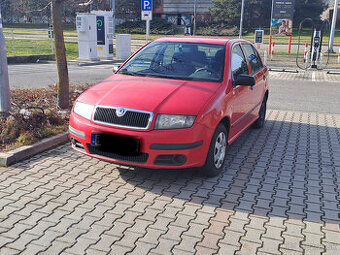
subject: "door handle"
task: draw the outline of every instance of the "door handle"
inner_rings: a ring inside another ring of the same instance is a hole
[[[266,80],[266,76],[264,74],[263,78],[264,82]]]

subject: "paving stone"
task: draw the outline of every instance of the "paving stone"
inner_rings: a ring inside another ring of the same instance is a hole
[[[262,238],[263,244],[263,248],[262,246],[259,250],[259,252],[263,252],[275,254],[281,254],[279,250],[279,246],[281,243],[280,241],[272,239],[266,238]]]
[[[194,237],[183,235],[182,234],[182,239],[180,243],[179,244],[175,246],[173,250],[177,249],[180,250],[193,253],[195,252],[195,247],[197,243],[202,239],[200,238]]]
[[[120,238],[120,237],[110,235],[102,234],[95,244],[90,245],[88,249],[86,250],[92,249],[107,253],[110,251],[110,248],[113,243],[121,239]]]
[[[336,157],[340,152],[339,137],[340,115],[332,114],[297,112],[268,109],[266,126],[261,130],[249,130],[230,146],[227,157],[227,169],[220,175],[209,180],[190,171],[164,171],[142,170],[119,166],[84,156],[70,149],[69,145],[60,146],[7,169],[0,169],[0,254],[37,254],[40,250],[44,254],[90,254],[224,254],[321,254],[340,254],[339,199],[339,182],[340,160]]]
[[[240,250],[235,253],[238,254],[242,254],[246,255],[251,254],[256,254],[256,253],[258,249],[261,245],[262,244],[250,242],[248,241],[244,241],[244,240],[240,242],[242,243]]]
[[[171,254],[171,250],[180,242],[168,239],[163,239],[165,238],[161,237],[159,239],[159,243],[153,250],[152,248],[150,255],[153,252],[157,254]]]
[[[218,250],[218,243],[221,238],[221,236],[220,235],[216,235],[204,232],[204,236],[202,241],[198,243],[198,245],[204,247],[214,250]]]
[[[239,250],[239,248],[240,247],[229,244],[225,243],[221,243],[219,244],[220,248],[218,252],[218,254],[229,255],[234,255],[237,250]]]

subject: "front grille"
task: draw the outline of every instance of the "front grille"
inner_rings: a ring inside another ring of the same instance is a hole
[[[124,127],[138,129],[147,129],[152,119],[152,113],[146,112],[130,109],[125,109],[126,111],[124,115],[119,118],[116,113],[118,108],[114,107],[106,108],[108,107],[97,107],[94,116],[93,120],[100,123],[120,127]]]
[[[104,151],[97,147],[90,144],[87,145],[87,146],[90,153],[91,154],[102,156],[108,158],[126,162],[141,163],[146,163],[148,159],[149,155],[145,153],[140,153],[139,155],[133,156],[118,155],[118,154],[111,152]]]

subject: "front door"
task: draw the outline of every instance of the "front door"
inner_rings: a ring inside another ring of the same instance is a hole
[[[244,129],[249,123],[249,113],[251,110],[252,106],[249,101],[249,96],[250,98],[252,92],[250,86],[244,86],[236,85],[235,83],[237,76],[241,74],[245,74],[249,75],[248,63],[247,62],[244,54],[240,45],[241,44],[235,44],[232,49],[231,66],[232,71],[233,87],[232,94],[233,92],[232,103],[233,107],[231,119],[231,123],[230,138],[236,135]]]
[[[257,51],[251,44],[247,43],[243,43],[242,46],[251,68],[251,75],[255,77],[256,83],[257,84],[250,89],[252,90],[248,99],[248,101],[251,107],[251,112],[249,118],[250,116],[250,121],[257,119],[259,111],[262,101],[265,89],[264,90],[265,84],[265,78],[266,80],[264,67]]]

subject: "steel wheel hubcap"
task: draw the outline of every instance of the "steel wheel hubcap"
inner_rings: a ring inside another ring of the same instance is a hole
[[[221,132],[217,137],[215,144],[214,153],[214,163],[216,168],[220,168],[223,164],[225,156],[226,150],[226,137],[225,133]]]

